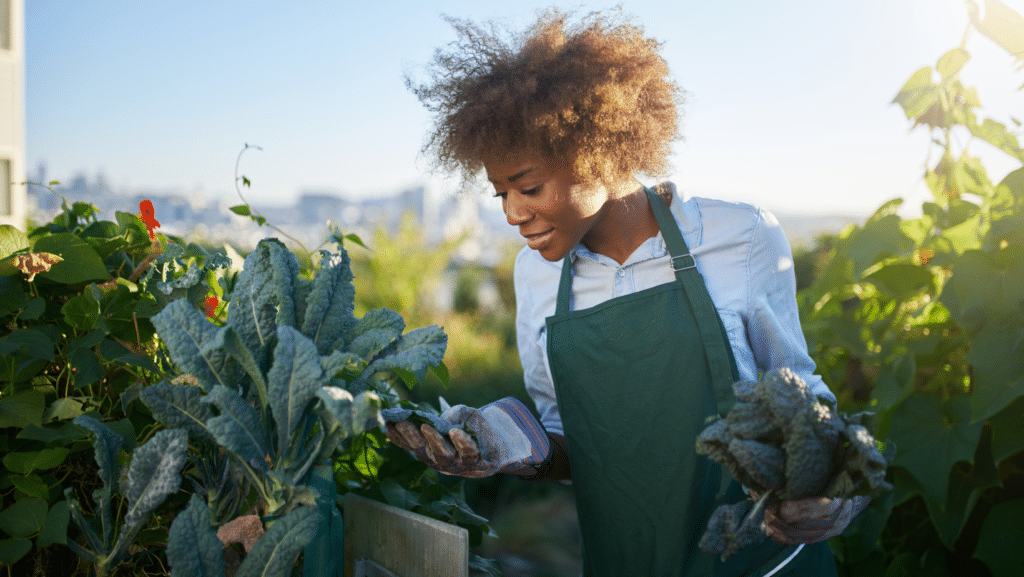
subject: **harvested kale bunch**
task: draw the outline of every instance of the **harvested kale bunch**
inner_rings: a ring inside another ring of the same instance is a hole
[[[890,442],[883,457],[873,436],[874,414],[860,413],[850,416],[836,412],[832,407],[818,400],[803,381],[789,369],[779,369],[766,374],[759,382],[740,382],[733,385],[737,401],[725,418],[714,421],[698,436],[695,450],[728,468],[739,483],[763,496],[754,507],[749,500],[717,508],[699,545],[704,551],[728,556],[740,548],[760,542],[765,536],[760,527],[760,517],[769,497],[773,503],[814,497],[849,498],[855,495],[875,495],[893,488],[885,479],[886,468],[895,449]]]

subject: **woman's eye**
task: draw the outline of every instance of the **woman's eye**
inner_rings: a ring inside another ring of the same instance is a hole
[[[527,190],[522,191],[523,196],[524,195],[531,195],[536,193],[540,190],[540,186]]]

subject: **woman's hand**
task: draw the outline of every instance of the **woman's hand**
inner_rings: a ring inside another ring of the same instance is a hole
[[[525,476],[531,476],[546,473],[551,463],[550,439],[542,426],[522,402],[509,397],[477,409],[461,405],[447,408],[437,421],[461,426],[474,432],[476,439],[462,428],[451,428],[445,435],[429,423],[423,423],[418,427],[408,420],[404,410],[385,417],[387,435],[393,443],[416,454],[419,459],[442,473],[474,478],[486,477],[499,472]]]
[[[486,477],[495,473],[499,470],[492,465],[481,461],[479,446],[464,430],[452,429],[446,438],[429,424],[422,424],[418,429],[414,424],[407,421],[401,421],[396,423],[387,423],[386,433],[390,440],[397,445],[416,454],[419,459],[434,469],[447,474],[469,477]]]
[[[785,501],[765,509],[762,528],[769,537],[779,544],[807,544],[822,541],[841,534],[855,516],[870,504],[870,498],[865,496],[856,496],[850,499],[812,498],[790,501]]]

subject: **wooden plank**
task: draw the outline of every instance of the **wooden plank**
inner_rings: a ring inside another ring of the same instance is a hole
[[[466,529],[349,493],[344,496],[344,553],[345,577],[355,577],[355,561],[360,558],[369,559],[398,577],[468,577],[469,536]]]

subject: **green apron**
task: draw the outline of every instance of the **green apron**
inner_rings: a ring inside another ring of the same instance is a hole
[[[675,221],[662,199],[645,189],[672,260],[676,281],[616,298],[585,310],[569,311],[572,278],[570,257],[564,259],[555,315],[546,318],[549,362],[566,439],[583,543],[584,576],[655,577],[764,575],[796,551],[796,546],[781,546],[768,539],[760,546],[739,551],[724,563],[699,549],[698,542],[716,505],[745,499],[741,486],[733,480],[725,491],[721,467],[695,452],[695,438],[710,419],[725,414],[735,401],[731,384],[739,378],[724,328]],[[826,542],[808,546],[774,575],[835,575],[836,569]]]

